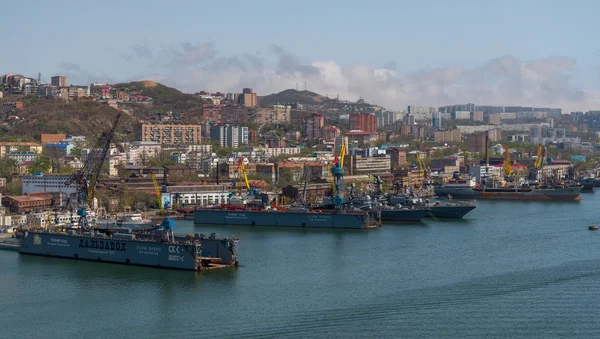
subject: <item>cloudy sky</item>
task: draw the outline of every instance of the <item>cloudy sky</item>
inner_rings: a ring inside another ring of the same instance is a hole
[[[551,0],[503,1],[439,0],[352,1],[305,0],[286,3],[282,1],[120,1],[106,0],[101,2],[56,0],[49,2],[10,1],[2,5],[0,73],[18,73],[34,77],[40,72],[44,81],[57,74],[68,75],[69,83],[116,82],[149,79],[158,81],[186,92],[209,91],[233,92],[251,86],[261,95],[298,87],[339,98],[353,100],[360,98],[399,110],[407,105],[441,105],[461,103],[549,106],[572,110],[600,109],[600,50],[596,15],[600,2],[579,0],[569,2]]]

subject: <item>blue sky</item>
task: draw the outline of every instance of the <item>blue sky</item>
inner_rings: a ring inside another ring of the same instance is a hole
[[[1,25],[4,50],[0,55],[0,73],[15,72],[34,77],[40,71],[44,79],[68,72],[72,81],[123,81],[144,77],[163,81],[186,91],[205,89],[230,91],[232,86],[249,85],[268,92],[278,90],[276,82],[281,80],[281,90],[296,82],[310,81],[315,90],[340,92],[349,97],[358,96],[394,102],[395,95],[403,102],[416,95],[422,101],[441,92],[437,89],[424,94],[403,96],[396,94],[407,90],[406,77],[424,71],[429,78],[432,71],[456,67],[463,69],[459,79],[453,78],[451,82],[461,83],[464,94],[448,93],[431,101],[467,99],[470,94],[481,100],[489,98],[464,87],[466,70],[479,70],[493,60],[508,55],[524,65],[545,58],[566,57],[574,62],[565,69],[560,65],[553,80],[568,76],[568,88],[592,91],[600,87],[596,21],[600,3],[593,1],[400,1],[259,1],[130,1],[76,2],[59,0],[39,3],[10,1],[3,4]],[[376,95],[347,83],[359,76],[372,76],[385,65],[394,70],[394,81],[375,82],[380,90],[393,89],[387,96]],[[281,63],[282,53],[272,53],[274,45],[296,64],[314,66],[313,62],[330,62],[329,66],[318,67],[321,76],[308,76],[300,71],[274,77],[268,75]],[[188,52],[181,46],[186,43],[193,47],[210,46],[210,52],[182,69],[175,59]],[[261,69],[231,68],[231,59],[245,56],[261,59]],[[217,81],[221,69],[223,77],[235,78],[239,81]],[[526,94],[518,100],[547,100]],[[331,75],[344,78],[333,82]],[[358,66],[371,69],[357,71]],[[336,76],[336,67],[343,68]]]

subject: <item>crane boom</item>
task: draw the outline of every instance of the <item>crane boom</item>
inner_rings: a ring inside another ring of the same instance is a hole
[[[340,167],[343,168],[345,155],[346,154],[347,146],[345,140],[342,144],[341,151],[340,149],[339,161]]]
[[[119,121],[122,113],[119,111],[111,127],[106,131],[102,133],[94,148],[91,149],[82,168],[78,170],[74,173],[66,180],[65,185],[76,183],[78,211],[80,227],[88,227],[87,212],[87,208],[90,201],[92,201],[95,195],[95,187],[103,165],[105,161]]]
[[[241,169],[242,173],[242,177],[244,180],[245,185],[247,190],[250,191],[251,189],[247,175],[245,167],[242,156],[240,156],[238,164],[238,168]]]
[[[151,175],[153,183],[155,189],[155,193],[158,201],[158,203],[160,210],[161,215],[163,215],[165,211],[164,208],[162,200],[162,195],[160,191],[160,188],[157,181],[156,177],[154,173],[151,173]]]
[[[425,175],[425,174],[422,162],[420,156],[420,155],[417,150],[416,157],[420,172],[419,177],[420,178],[421,176],[421,172],[423,175],[423,180]]]
[[[538,144],[537,155],[536,160],[534,164],[534,166],[536,169],[540,169],[543,162],[543,146],[542,144]]]
[[[510,155],[509,148],[508,144],[505,144],[504,147],[505,158],[504,159],[504,173],[506,176],[510,176],[512,173],[512,166],[510,160]]]

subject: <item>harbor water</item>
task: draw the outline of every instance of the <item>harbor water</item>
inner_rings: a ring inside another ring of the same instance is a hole
[[[0,312],[2,319],[2,336],[13,338],[79,337],[92,338],[137,337],[152,338],[183,337],[280,338],[284,337],[363,338],[531,338],[600,337],[597,314],[600,303],[600,232],[587,230],[589,225],[600,224],[600,193],[584,195],[582,202],[477,201],[478,207],[463,220],[392,225],[370,230],[345,230],[194,226],[191,221],[178,221],[175,226],[178,233],[201,233],[240,237],[239,268],[195,273],[20,255],[11,251],[0,251]]]

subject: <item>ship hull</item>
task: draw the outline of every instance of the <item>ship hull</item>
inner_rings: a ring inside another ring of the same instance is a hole
[[[405,210],[401,209],[387,209],[385,210],[381,210],[381,218],[383,221],[398,222],[421,222],[425,218],[429,211],[425,209],[409,209]]]
[[[595,183],[595,179],[593,178],[587,178],[579,181],[579,183],[582,187],[582,188],[581,192],[586,193],[593,193],[594,191]]]
[[[215,258],[219,258],[221,263],[228,265],[233,265],[235,261],[235,255],[227,247],[228,240],[218,239],[207,239],[202,241],[202,248],[190,242],[186,244],[177,243],[173,244],[146,240],[133,240],[108,238],[66,234],[62,233],[33,233],[29,232],[21,241],[19,253],[23,254],[91,261],[140,266],[170,269],[195,271],[202,270],[200,256],[208,256],[220,252]]]
[[[477,190],[469,188],[452,188],[437,187],[434,189],[437,196],[447,196],[449,195],[456,198],[471,199],[508,200],[521,200],[544,201],[573,201],[580,200],[581,187],[573,187],[553,189],[516,190]]]
[[[194,211],[194,224],[249,226],[294,227],[323,228],[361,229],[371,228],[379,225],[370,221],[367,213],[312,213],[272,211],[235,211],[203,209],[198,209]]]
[[[461,219],[467,214],[477,207],[474,206],[434,206],[430,208],[430,214],[427,216],[437,219]]]

